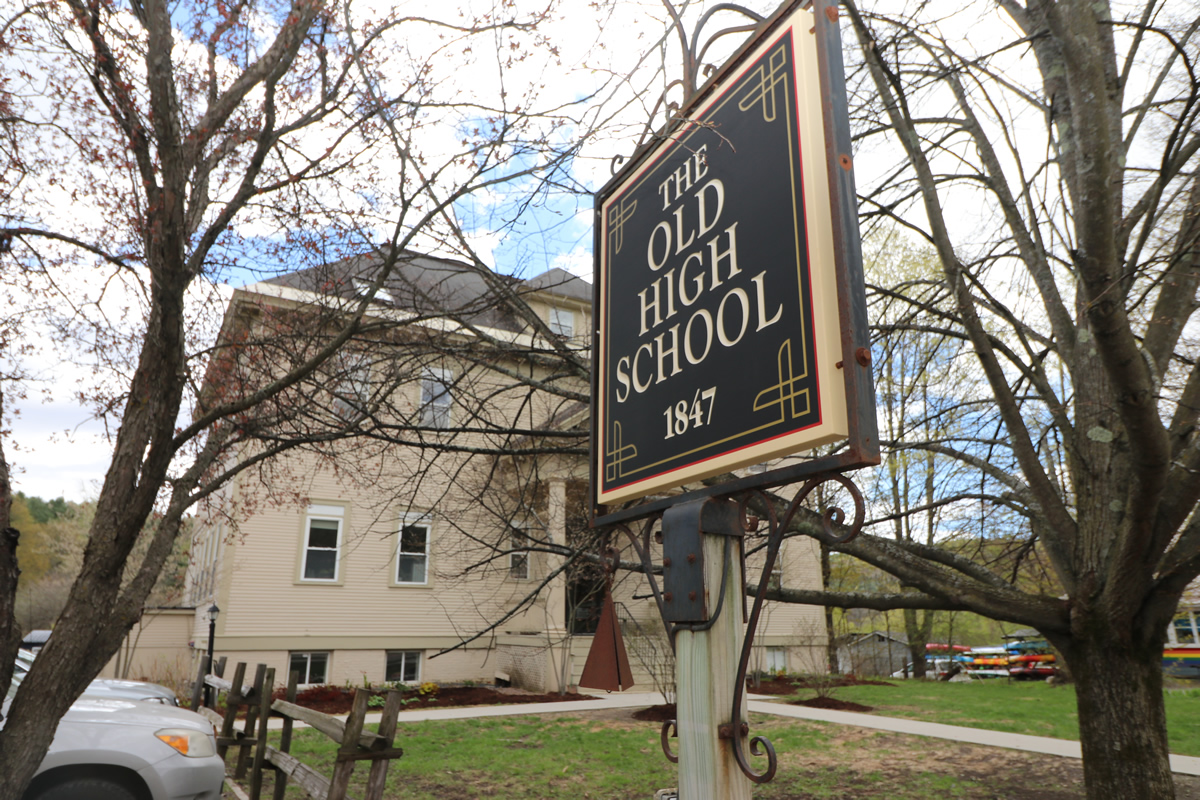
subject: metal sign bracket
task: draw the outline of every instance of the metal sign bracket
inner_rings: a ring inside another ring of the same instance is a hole
[[[702,623],[708,620],[708,591],[704,581],[704,561],[702,539],[704,534],[742,537],[744,533],[736,502],[709,498],[696,500],[669,508],[664,512],[662,520],[663,538],[663,618],[666,623]]]

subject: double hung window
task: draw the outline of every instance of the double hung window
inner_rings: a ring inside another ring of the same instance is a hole
[[[551,306],[548,321],[548,327],[553,334],[566,338],[570,338],[574,336],[574,313],[571,309],[555,306]]]
[[[322,505],[310,505],[307,512],[304,531],[304,547],[301,574],[303,581],[316,581],[335,582],[339,579],[340,549],[342,544],[345,509],[340,506]]]
[[[768,579],[768,588],[772,590],[781,590],[783,587],[783,572],[782,565],[776,563],[772,569]]]
[[[431,525],[428,517],[417,515],[406,515],[401,518],[396,563],[396,584],[421,585],[428,583],[428,572],[430,533]]]
[[[766,672],[773,674],[780,674],[787,672],[787,657],[786,648],[780,647],[766,647]]]
[[[511,530],[511,547],[509,557],[509,572],[512,579],[525,580],[530,577],[530,566],[528,546],[528,535],[523,529],[513,526]]]
[[[338,416],[348,420],[357,420],[366,415],[371,395],[370,381],[371,377],[370,364],[365,354],[340,353],[332,359],[335,372],[332,392],[334,396],[333,407]]]
[[[453,382],[452,372],[445,369],[427,367],[422,372],[420,405],[422,426],[434,428],[448,428],[450,424],[452,398],[451,389]]]

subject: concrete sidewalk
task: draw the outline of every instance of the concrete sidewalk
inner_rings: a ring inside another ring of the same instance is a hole
[[[936,738],[978,745],[998,747],[1063,757],[1082,758],[1079,741],[1010,733],[865,714],[811,708],[768,701],[770,696],[749,694],[749,710],[756,713]],[[664,698],[656,693],[631,693],[600,694],[593,699],[552,703],[536,703],[496,706],[439,708],[401,711],[398,718],[401,724],[432,720],[472,719],[492,717],[534,715],[645,707],[660,704]],[[1171,767],[1174,773],[1200,776],[1200,758],[1171,754]],[[272,717],[268,724],[273,731],[281,728],[284,720]],[[380,714],[376,712],[367,715],[367,722],[379,722]],[[304,727],[303,723],[296,723],[297,727]]]
[[[1010,733],[859,713],[845,712],[753,700],[748,704],[752,712],[813,721],[849,725],[878,730],[937,738],[972,744],[998,747],[1081,759],[1081,747],[1078,741]],[[1200,758],[1171,754],[1170,759],[1172,771],[1179,774],[1200,775]]]

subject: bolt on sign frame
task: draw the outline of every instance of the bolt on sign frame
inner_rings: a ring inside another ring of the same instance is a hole
[[[793,1],[765,20],[736,8],[759,21],[750,40],[703,86],[694,90],[699,32],[689,47],[676,17],[685,52],[684,104],[596,196],[592,445],[592,519],[595,526],[628,522],[692,500],[793,483],[817,475],[879,463],[879,450],[845,86],[836,5],[819,0],[808,9]],[[669,496],[661,495],[735,469],[841,441],[833,453]]]

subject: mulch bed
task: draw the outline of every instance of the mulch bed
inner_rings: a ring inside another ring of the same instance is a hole
[[[849,701],[840,700],[834,697],[822,696],[818,696],[806,699],[793,701],[787,704],[814,708],[863,713],[874,711],[873,707]]]
[[[406,702],[402,710],[427,708],[560,702],[592,699],[586,695],[572,694],[535,694],[509,688],[499,689],[483,686],[462,687],[440,686],[436,692],[423,695],[416,689],[405,691],[402,697]],[[348,714],[352,707],[354,690],[329,686],[318,686],[298,693],[296,703],[323,713],[333,715]],[[273,692],[273,699],[285,699],[286,690],[280,689]],[[386,690],[373,690],[372,695],[386,695]]]
[[[894,683],[860,678],[853,675],[831,675],[827,676],[810,676],[763,679],[756,685],[751,678],[747,680],[747,687],[752,693],[774,695],[790,695],[802,690],[834,689],[848,686],[867,685],[894,686]]]
[[[752,679],[747,679],[747,691],[756,694],[783,696],[792,695],[804,690],[824,690],[857,685],[871,685],[894,686],[894,683],[858,678],[852,675],[833,675],[809,677],[788,677],[761,679],[756,685]],[[873,711],[872,707],[827,696],[819,696],[793,701],[788,704],[825,709],[865,713]],[[676,706],[672,704],[661,704],[634,711],[631,717],[636,720],[659,723],[676,719]]]
[[[895,686],[885,681],[861,679],[853,675],[829,675],[825,676],[806,676],[794,678],[775,678],[768,680],[761,680],[756,687],[752,681],[748,681],[748,690],[758,694],[786,696],[807,690],[817,692],[815,697],[792,701],[788,704],[814,708],[863,713],[873,711],[873,707],[838,699],[828,694],[832,690],[846,686],[867,685]]]
[[[630,715],[634,720],[660,723],[665,721],[677,719],[676,704],[661,704],[637,710]]]
[[[423,695],[416,688],[403,692],[404,709],[522,704],[587,700],[590,696],[577,694],[535,694],[516,689],[484,686],[439,686],[436,692]],[[747,681],[748,691],[758,694],[785,696],[807,689],[813,690],[856,685],[895,685],[887,682],[859,679],[852,675],[800,677],[762,679],[756,686],[752,680]],[[354,689],[330,686],[318,686],[299,692],[296,703],[330,715],[348,714],[352,707]],[[792,702],[797,705],[846,711],[869,712],[870,707],[826,696],[816,697]],[[636,711],[632,716],[639,721],[661,722],[677,718],[675,704],[661,704]],[[284,699],[285,691],[281,689],[274,691],[273,699]],[[372,694],[385,696],[386,690],[373,690]]]

